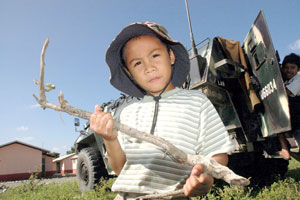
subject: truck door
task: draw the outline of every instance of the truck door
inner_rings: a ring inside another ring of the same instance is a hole
[[[257,94],[262,102],[264,110],[260,115],[262,124],[261,130],[264,137],[287,131],[291,129],[290,122],[290,117],[288,104],[288,100],[282,79],[281,72],[268,28],[266,22],[263,11],[260,11],[255,21],[245,39],[242,46],[244,52],[248,61],[254,77],[258,84]]]

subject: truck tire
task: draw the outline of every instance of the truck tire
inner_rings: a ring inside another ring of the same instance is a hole
[[[90,147],[82,149],[78,155],[77,166],[77,170],[76,175],[79,188],[82,191],[88,191],[95,188],[95,184],[98,184],[101,177],[107,177],[108,175],[101,155],[98,149],[93,147]]]

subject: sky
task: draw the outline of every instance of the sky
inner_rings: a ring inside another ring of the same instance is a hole
[[[0,0],[0,141],[0,145],[17,140],[64,155],[70,150],[79,134],[74,127],[74,117],[49,109],[43,110],[33,98],[33,94],[39,95],[39,87],[33,83],[33,79],[39,80],[40,66],[40,56],[43,44],[48,36],[50,42],[45,55],[45,83],[53,83],[57,89],[46,94],[49,102],[58,104],[57,96],[61,90],[70,105],[93,112],[95,104],[101,104],[120,97],[120,92],[111,86],[109,82],[110,75],[104,58],[107,47],[122,28],[133,22],[142,21],[153,21],[166,27],[173,39],[180,41],[189,50],[191,46],[189,28],[184,0],[63,0]],[[217,36],[232,40],[243,42],[254,21],[260,10],[264,11],[274,47],[279,53],[281,60],[288,54],[292,52],[300,54],[300,1],[296,0],[225,0],[189,0],[188,2],[194,39],[198,43],[208,37],[212,39]],[[87,120],[81,120],[80,131]]]

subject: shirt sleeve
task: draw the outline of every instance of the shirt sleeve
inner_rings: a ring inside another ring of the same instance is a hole
[[[294,97],[298,95],[300,95],[300,77],[297,73],[297,75],[294,76],[296,77],[293,77],[291,81],[286,84],[286,88],[293,94],[290,96]]]
[[[201,147],[197,153],[201,154],[202,155],[211,157],[217,154],[222,153],[227,153],[232,151],[236,148],[235,147],[231,138],[230,138],[228,133],[220,117],[215,108],[208,98],[205,98],[205,100],[202,107],[200,115],[200,132],[199,143],[202,143]]]

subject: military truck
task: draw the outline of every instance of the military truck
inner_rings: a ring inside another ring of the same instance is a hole
[[[212,39],[207,39],[197,48],[192,39],[192,50],[190,54],[191,69],[183,88],[191,90],[200,90],[209,98],[216,108],[222,120],[235,144],[236,148],[229,156],[229,167],[238,174],[247,177],[251,177],[252,185],[264,183],[275,174],[284,175],[287,170],[288,162],[280,157],[277,153],[281,148],[276,134],[290,130],[290,118],[287,97],[280,71],[279,57],[274,49],[263,11],[260,11],[242,45],[237,41],[230,40],[220,37],[216,37]],[[114,174],[105,157],[105,149],[102,138],[91,131],[88,122],[75,142],[75,148],[78,155],[77,168],[77,178],[79,186],[82,191],[91,190],[101,177],[107,177]],[[117,119],[123,107],[140,100],[123,94],[119,99],[101,105],[104,111],[112,113]],[[75,126],[79,126],[79,121],[75,118]]]

